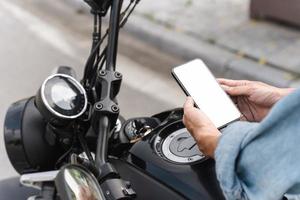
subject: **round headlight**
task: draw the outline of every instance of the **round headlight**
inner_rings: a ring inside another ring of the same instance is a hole
[[[64,119],[71,120],[69,119],[74,119],[78,117],[84,113],[87,107],[87,96],[85,91],[81,84],[77,80],[72,77],[68,75],[62,74],[56,74],[47,78],[42,85],[36,97],[36,105],[39,110],[45,118],[51,121],[55,120]]]
[[[53,170],[56,162],[63,152],[64,152],[57,143],[49,137],[46,137],[47,127],[43,117],[34,104],[34,98],[31,98],[22,100],[15,103],[10,106],[6,114],[4,126],[4,133],[5,145],[8,156],[12,164],[18,173],[22,174],[43,171]]]

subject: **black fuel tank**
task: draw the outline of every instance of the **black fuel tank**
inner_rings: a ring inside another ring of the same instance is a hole
[[[173,191],[177,193],[185,199],[221,200],[225,199],[220,188],[216,177],[214,160],[206,158],[198,149],[195,142],[185,128],[181,120],[183,115],[182,108],[168,112],[166,112],[153,116],[161,120],[161,125],[154,129],[152,133],[141,141],[133,145],[128,155],[124,158],[128,164],[136,168],[141,172],[146,174]]]

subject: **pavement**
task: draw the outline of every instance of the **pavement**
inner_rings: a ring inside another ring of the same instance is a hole
[[[263,81],[280,86],[299,85],[299,60],[296,55],[300,50],[299,41],[300,37],[298,30],[267,22],[252,21],[248,19],[248,1],[232,0],[166,0],[155,3],[149,0],[143,0],[121,35],[120,42],[120,53],[118,61],[118,70],[124,74],[124,81],[119,98],[122,115],[126,117],[147,116],[168,109],[181,106],[184,100],[184,96],[170,75],[170,68],[197,57],[204,59],[216,76],[222,76],[234,78],[244,78]],[[82,73],[84,62],[88,55],[90,44],[91,19],[87,14],[87,9],[81,1],[69,0],[62,1],[38,0],[1,0],[0,5],[1,28],[0,33],[0,96],[1,100],[0,109],[0,123],[3,124],[6,110],[12,102],[34,95],[43,81],[50,73],[53,68],[62,65],[74,66],[80,78]],[[17,175],[10,164],[5,151],[3,137],[0,137],[0,179]],[[0,127],[0,133],[4,132]]]
[[[185,62],[197,58],[203,59],[216,76],[237,79],[245,79],[261,81],[280,87],[298,87],[300,83],[300,58],[297,53],[300,52],[300,33],[299,28],[264,20],[253,20],[249,18],[249,8],[250,0],[241,1],[239,0],[205,0],[201,1],[191,0],[166,0],[158,2],[154,2],[150,0],[141,0],[125,28],[126,32],[137,39],[170,55]],[[64,0],[67,4],[72,5],[74,9],[87,14],[90,10],[82,0]],[[162,67],[166,71],[170,71],[173,66],[169,64]],[[129,1],[124,0],[125,4]]]
[[[197,57],[204,59],[216,75],[232,78],[257,80],[284,87],[289,86],[298,86],[300,69],[300,59],[298,55],[300,51],[300,34],[299,29],[268,21],[257,21],[249,19],[249,0],[244,1],[236,0],[203,0],[199,1],[193,0],[165,0],[161,2],[154,3],[150,0],[143,0],[140,3],[133,17],[128,26],[128,30],[133,34],[153,45],[158,46],[165,51],[187,60]]]
[[[291,86],[295,87],[299,86],[300,60],[298,53],[300,49],[300,34],[299,29],[268,21],[259,21],[249,19],[249,0],[242,1],[238,0],[205,0],[201,1],[191,0],[166,0],[154,3],[150,0],[142,0],[128,24],[126,30],[135,37],[156,47],[165,52],[169,53],[175,57],[187,61],[196,58],[201,58],[206,62],[216,76],[238,79],[246,79],[262,81],[276,86],[285,87]],[[80,0],[76,0],[77,9],[86,10]],[[64,0],[67,2],[75,2],[70,0]]]
[[[0,109],[0,133],[2,137],[0,137],[0,179],[17,175],[10,163],[6,154],[3,138],[3,127],[5,114],[10,104],[18,100],[26,98],[35,95],[43,81],[51,72],[56,67],[62,65],[72,66],[77,72],[79,77],[81,77],[85,60],[90,50],[90,31],[92,22],[88,16],[84,15],[80,15],[71,8],[58,1],[55,3],[48,1],[49,4],[42,3],[38,0],[26,0],[22,1],[14,0],[1,0],[0,5],[1,28],[0,31],[0,71],[0,96],[1,100]],[[157,67],[170,63],[181,62],[172,59],[167,55],[159,54],[161,59],[155,59],[155,63],[146,55],[154,55],[158,53],[156,49],[148,48],[144,49],[149,53],[144,54],[135,50],[141,48],[144,44],[136,41],[126,34],[122,34],[120,45],[120,51],[134,56],[140,59],[133,59],[121,53],[118,57],[118,69],[124,76],[123,82],[120,94],[118,99],[120,104],[121,113],[125,118],[147,116],[169,109],[181,106],[184,100],[184,95],[175,82],[171,79],[170,75],[165,75],[156,71]],[[78,23],[85,25],[78,26]],[[128,46],[130,42],[130,49]]]

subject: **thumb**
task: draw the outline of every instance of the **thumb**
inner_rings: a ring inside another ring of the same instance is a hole
[[[193,101],[192,97],[187,97],[186,101],[184,105],[184,110],[192,108],[194,108],[194,99]]]

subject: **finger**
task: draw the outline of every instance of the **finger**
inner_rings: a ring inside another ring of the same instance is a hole
[[[187,99],[184,105],[184,110],[186,110],[194,107],[194,101],[191,97],[187,97]]]
[[[185,126],[186,124],[186,118],[185,120],[186,116],[184,114],[183,116],[182,121]]]
[[[236,80],[228,79],[220,78],[216,80],[220,83],[218,84],[229,86],[231,87],[238,86],[246,85],[250,82],[246,80]]]
[[[230,87],[226,85],[220,85],[223,90],[229,95],[230,95],[232,99],[236,99],[236,96],[232,96],[232,93],[231,95],[233,88],[234,87]]]
[[[186,126],[188,124],[186,123],[190,120],[186,119],[189,117],[186,115],[189,115],[189,111],[191,111],[191,110],[194,106],[194,102],[192,98],[190,97],[189,96],[186,100],[185,104],[184,105],[184,110],[183,121]]]
[[[245,86],[229,87],[225,88],[225,91],[231,96],[249,96],[251,93],[251,87],[246,85]]]
[[[220,87],[221,85],[221,87],[225,92],[230,89],[230,87],[226,85],[221,84]]]

